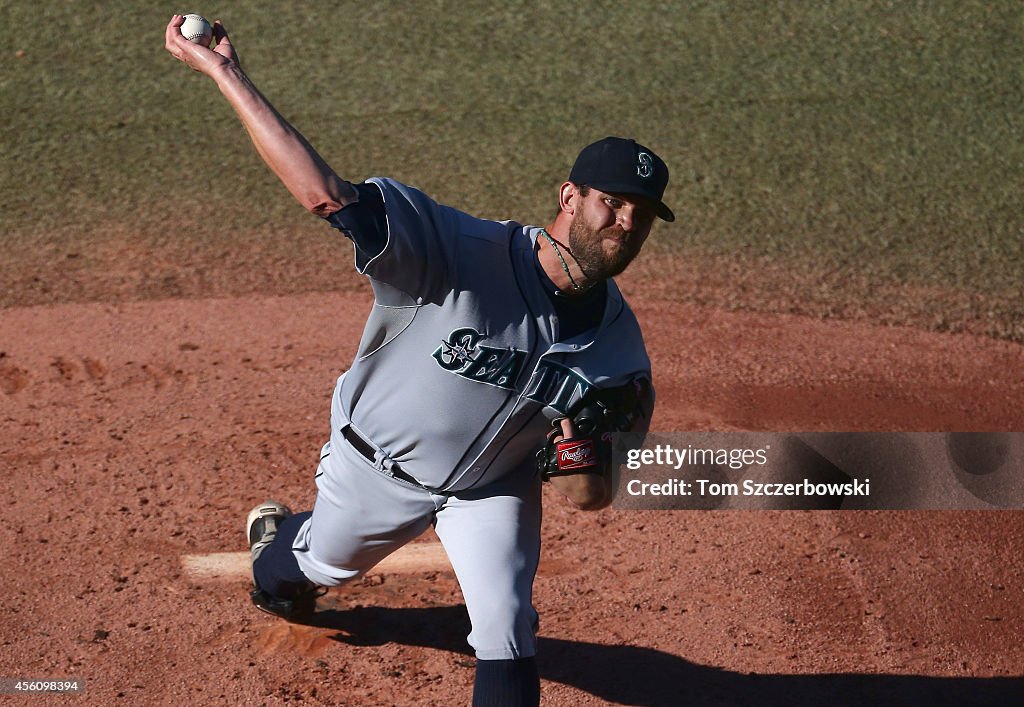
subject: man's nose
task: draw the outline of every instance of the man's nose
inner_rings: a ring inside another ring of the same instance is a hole
[[[632,232],[634,216],[632,206],[626,205],[619,209],[617,217],[617,221],[624,232]]]

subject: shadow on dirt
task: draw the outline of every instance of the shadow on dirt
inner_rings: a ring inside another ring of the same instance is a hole
[[[653,648],[596,644],[546,637],[539,638],[538,665],[542,679],[570,685],[611,703],[658,706],[669,705],[717,706],[726,705],[826,705],[836,707],[851,705],[1017,705],[1024,692],[1024,677],[1000,678],[953,678],[905,675],[816,674],[812,675],[746,674],[697,664]],[[464,605],[419,608],[358,607],[344,611],[332,609],[318,612],[310,625],[339,632],[331,638],[347,644],[368,646],[395,643],[433,648],[460,654],[472,655],[465,638],[470,628]]]

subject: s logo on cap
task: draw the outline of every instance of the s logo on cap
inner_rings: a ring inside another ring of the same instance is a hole
[[[638,161],[637,172],[638,175],[643,178],[648,178],[652,176],[653,172],[653,164],[651,156],[645,152],[639,152],[637,156]]]

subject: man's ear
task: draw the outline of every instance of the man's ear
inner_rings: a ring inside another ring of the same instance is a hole
[[[579,207],[580,194],[577,186],[571,182],[567,181],[561,185],[559,192],[559,203],[560,211],[572,217]]]

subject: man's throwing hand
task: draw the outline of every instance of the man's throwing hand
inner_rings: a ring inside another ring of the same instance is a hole
[[[165,47],[170,54],[185,63],[194,70],[208,75],[218,68],[230,65],[239,66],[238,56],[220,20],[214,21],[213,28],[215,46],[211,49],[190,41],[181,34],[181,27],[184,22],[184,15],[173,15],[165,31]]]

